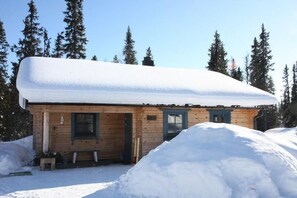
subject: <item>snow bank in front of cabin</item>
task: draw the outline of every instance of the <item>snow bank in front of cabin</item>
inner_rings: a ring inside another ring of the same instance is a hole
[[[297,127],[293,128],[279,128],[271,129],[265,132],[264,134],[271,140],[275,143],[282,147],[289,152],[296,158],[297,158]]]
[[[202,123],[194,126],[184,131],[170,142],[165,142],[157,148],[153,150],[123,176],[120,179],[118,187],[123,196],[131,197],[232,197],[297,197],[297,160],[288,152],[268,139],[263,133],[242,127],[226,124]]]
[[[11,172],[18,171],[22,169],[22,167],[27,165],[33,160],[34,156],[34,152],[32,148],[32,136],[28,136],[28,137],[18,140],[10,142],[0,142],[0,176],[9,174]]]

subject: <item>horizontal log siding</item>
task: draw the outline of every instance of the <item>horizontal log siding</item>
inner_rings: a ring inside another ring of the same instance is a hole
[[[124,113],[133,113],[132,153],[134,151],[135,139],[137,137],[141,138],[140,145],[140,154],[143,156],[163,142],[163,114],[162,107],[144,107],[122,106],[90,106],[60,105],[32,105],[28,107],[34,117],[34,127],[33,131],[34,135],[34,147],[37,152],[41,151],[42,135],[42,112],[46,111],[50,112],[50,149],[57,151],[65,151],[69,152],[78,149],[100,149],[99,157],[104,158],[119,158],[123,149],[124,135]],[[100,113],[100,127],[99,144],[97,145],[96,140],[76,140],[72,146],[71,137],[71,128],[70,124],[72,112],[81,112]],[[231,113],[231,123],[249,128],[253,128],[253,118],[258,114],[258,109],[234,109]],[[188,112],[188,128],[198,123],[209,122],[209,111],[205,108],[191,108]],[[156,116],[156,120],[147,120],[147,115],[152,115]],[[62,112],[64,119],[64,124],[60,126],[60,118]],[[57,126],[56,130],[53,130],[53,126]]]
[[[149,151],[155,148],[163,142],[163,112],[160,108],[154,107],[145,107],[144,106],[143,111],[141,118],[142,122],[142,156],[146,155]],[[156,116],[156,120],[147,120],[147,115],[152,115]]]
[[[102,106],[89,106],[59,105],[32,105],[28,108],[33,115],[34,133],[34,139],[35,151],[39,154],[42,150],[42,112],[48,111],[50,114],[50,150],[62,153],[68,155],[68,159],[72,159],[72,152],[76,150],[99,150],[99,159],[120,159],[124,148],[124,113],[132,113],[133,117],[132,135],[133,139],[136,137],[137,116],[136,112],[141,108],[134,107]],[[100,119],[99,142],[94,139],[84,140],[74,140],[73,145],[71,139],[71,112],[80,113],[78,112],[84,113],[88,112],[93,113],[100,113]],[[82,159],[90,159],[92,154],[90,153],[80,153]],[[64,122],[63,125],[60,124],[61,114],[64,118]],[[141,134],[141,131],[138,131],[137,134]],[[78,156],[78,160],[80,160],[80,156]],[[141,126],[137,127],[140,129]]]
[[[254,118],[258,113],[259,110],[257,109],[235,109],[235,110],[231,112],[231,124],[233,124],[249,128],[253,129],[254,127]]]
[[[71,139],[71,113],[50,113],[50,150],[57,152],[66,153],[71,156],[72,151],[99,150],[99,159],[120,159],[124,148],[124,114],[102,113],[100,114],[99,135],[99,140],[93,139],[75,139],[73,142]],[[84,152],[78,154],[78,160],[92,159],[92,152]],[[60,122],[61,114],[64,118],[64,124],[61,125]]]

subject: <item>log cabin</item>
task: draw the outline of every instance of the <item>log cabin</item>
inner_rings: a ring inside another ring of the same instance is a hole
[[[199,123],[206,122],[224,122],[252,128],[261,106],[268,106],[276,104],[277,100],[275,96],[219,73],[205,70],[142,66],[138,65],[129,65],[95,61],[34,57],[28,57],[21,62],[17,78],[17,87],[19,91],[20,106],[30,111],[33,116],[33,146],[36,152],[61,152],[70,159],[74,157],[74,153],[81,151],[98,151],[98,160],[117,160],[129,163],[134,162],[165,141],[171,140],[182,130]],[[78,160],[87,160],[92,154],[85,153],[77,156]]]

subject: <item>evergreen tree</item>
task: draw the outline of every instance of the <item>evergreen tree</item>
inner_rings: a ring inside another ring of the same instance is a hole
[[[136,57],[136,51],[134,49],[134,45],[135,41],[132,38],[132,34],[130,30],[130,29],[129,25],[126,34],[125,45],[123,50],[124,60],[125,64],[138,64]]]
[[[63,37],[64,32],[60,32],[62,33],[58,33],[55,41],[55,46],[52,53],[52,57],[59,58],[63,57],[64,51],[63,45],[64,35]]]
[[[0,23],[0,141],[3,140],[8,140],[9,135],[9,131],[7,131],[7,126],[8,102],[8,88],[7,81],[8,77],[7,70],[7,58],[9,45],[6,39],[6,35],[5,30],[3,26],[3,22],[1,20]]]
[[[226,75],[228,75],[227,69],[228,65],[227,67],[228,60],[226,59],[227,53],[225,52],[223,42],[221,41],[219,33],[216,30],[214,37],[214,41],[211,45],[210,49],[209,50],[209,54],[210,59],[208,63],[207,69],[212,71],[216,71],[222,73]]]
[[[9,122],[7,125],[7,130],[10,131],[10,135],[9,139],[16,139],[32,134],[31,125],[32,125],[30,113],[26,110],[22,109],[19,105],[19,94],[16,88],[16,78],[18,71],[20,62],[25,58],[31,56],[43,56],[43,50],[41,46],[41,38],[43,35],[43,30],[38,22],[38,18],[37,11],[35,4],[33,0],[28,3],[29,9],[29,14],[26,16],[24,21],[23,38],[19,40],[18,45],[14,45],[13,50],[15,51],[18,58],[18,62],[12,63],[12,74],[10,78],[9,89],[9,108],[10,112],[8,113],[9,119],[8,117]]]
[[[91,60],[96,61],[98,61],[97,57],[98,56],[94,55]]]
[[[52,40],[48,37],[48,33],[46,29],[44,27],[43,32],[43,56],[46,57],[50,57],[50,45],[51,41],[49,40]]]
[[[65,32],[65,41],[64,48],[66,56],[66,58],[80,59],[84,59],[86,58],[86,54],[85,53],[86,49],[85,47],[87,43],[87,39],[85,33],[85,27],[83,23],[83,0],[65,0],[67,5],[67,9],[64,13],[65,15],[64,22],[66,23]]]
[[[232,57],[231,65],[231,69],[230,73],[231,77],[237,80],[241,81],[243,80],[242,73],[240,67],[237,67],[234,59]]]
[[[270,93],[274,93],[274,84],[272,78],[269,74],[269,72],[273,70],[273,64],[275,63],[271,63],[272,56],[271,53],[270,46],[268,42],[269,40],[269,34],[265,29],[264,24],[262,24],[261,32],[259,37],[260,41],[259,43],[255,37],[254,42],[254,43],[252,47],[252,57],[250,66],[251,72],[251,85],[268,92]]]
[[[289,73],[288,66],[286,65],[283,72],[283,80],[284,86],[283,97],[281,103],[281,108],[282,122],[285,127],[291,127],[291,125],[290,120],[291,122],[290,115],[289,107],[290,101],[290,97],[289,80]]]
[[[143,62],[142,60],[142,65],[151,66],[155,66],[154,63],[153,58],[150,47],[149,47],[146,52],[146,57],[145,55]]]
[[[269,42],[269,34],[262,23],[261,32],[259,36],[259,42],[255,37],[253,42],[252,49],[250,67],[250,77],[251,85],[258,88],[273,94],[274,92],[274,85],[272,77],[268,73],[273,70],[273,64],[271,62],[272,57]],[[275,108],[263,109],[258,113],[263,116],[261,116],[257,119],[257,123],[258,129],[264,131],[270,128],[278,127],[278,123],[279,117],[276,107]]]
[[[291,115],[290,122],[290,123],[292,127],[296,127],[297,125],[297,61],[295,65],[294,63],[292,70],[293,76],[292,82],[291,95],[291,102],[289,106],[289,110]]]
[[[119,63],[120,62],[116,54],[113,58],[113,61],[111,62],[115,63]]]
[[[247,84],[250,84],[250,74],[249,59],[249,55],[247,54],[245,58],[245,80]]]
[[[38,13],[35,4],[33,0],[31,0],[28,4],[29,8],[28,12],[30,13],[25,17],[25,19],[23,22],[25,26],[23,30],[22,31],[24,38],[19,40],[18,45],[18,46],[14,45],[13,49],[16,53],[16,54],[19,59],[19,63],[23,58],[31,56],[42,56],[43,52],[41,46],[41,38],[43,34],[43,28],[41,28],[39,23],[37,22],[39,17],[38,18]]]

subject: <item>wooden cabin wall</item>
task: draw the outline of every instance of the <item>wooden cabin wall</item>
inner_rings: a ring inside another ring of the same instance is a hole
[[[133,141],[136,134],[136,128],[138,118],[134,112],[138,109],[133,108],[119,107],[91,106],[69,106],[55,105],[51,106],[41,105],[36,106],[31,106],[30,110],[33,115],[34,131],[34,144],[36,145],[35,150],[39,154],[42,150],[42,124],[43,112],[47,111],[50,115],[50,123],[49,130],[50,128],[49,149],[50,151],[59,152],[67,155],[69,159],[71,159],[72,152],[78,150],[99,150],[99,159],[121,159],[123,154],[124,146],[125,113],[133,113],[133,123],[132,130]],[[85,139],[81,140],[77,139],[72,142],[71,135],[71,113],[76,113],[80,112],[85,113],[89,112],[96,113],[100,113],[99,124],[99,137],[98,144],[96,139]],[[92,153],[85,152],[78,155],[78,160],[92,159]],[[64,123],[60,124],[62,115],[64,118]]]
[[[43,112],[50,112],[50,147],[51,151],[68,152],[81,149],[95,149],[99,150],[99,158],[120,158],[123,149],[124,135],[124,113],[133,113],[132,153],[134,150],[135,142],[135,138],[140,138],[140,154],[143,156],[163,142],[163,107],[149,107],[117,106],[85,106],[63,105],[35,105],[28,108],[33,115],[33,123],[34,145],[36,152],[40,152],[42,149],[42,138]],[[99,141],[97,145],[96,140],[75,140],[73,145],[71,139],[71,112],[81,112],[100,113],[100,124]],[[240,108],[231,110],[231,123],[250,128],[253,128],[253,120],[259,111],[256,109],[246,109]],[[188,112],[188,128],[198,123],[207,122],[209,121],[209,111],[205,108],[191,108]],[[151,115],[156,116],[156,120],[150,120],[146,118]],[[61,113],[64,117],[64,121],[63,125],[60,124]]]
[[[253,129],[254,127],[254,117],[258,114],[259,110],[257,109],[234,109],[231,113],[231,124],[237,125]]]

